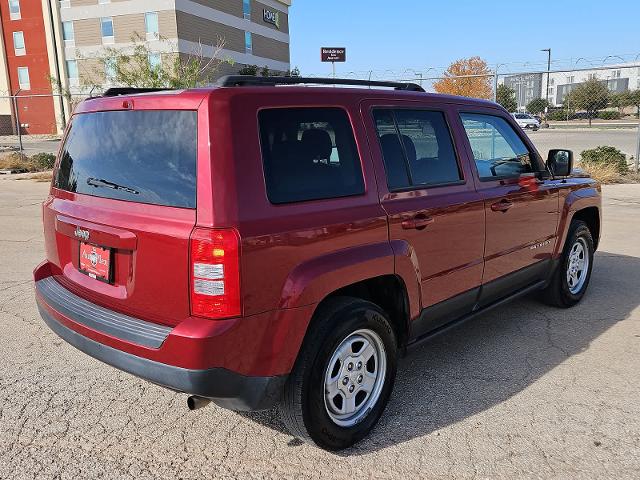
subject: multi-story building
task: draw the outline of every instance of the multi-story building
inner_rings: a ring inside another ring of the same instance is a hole
[[[617,93],[629,90],[640,89],[640,63],[626,63],[616,65],[587,69],[545,73],[528,73],[509,75],[499,79],[499,83],[503,83],[514,90],[519,111],[524,111],[531,100],[539,98],[546,98],[552,107],[558,107],[562,106],[567,95],[572,89],[587,80],[596,79],[605,84],[612,93]]]
[[[532,73],[528,74],[522,74],[507,76],[503,79],[503,84],[512,89],[515,93],[519,111],[524,109],[529,102],[542,96],[543,81],[542,74],[536,73]]]
[[[60,131],[71,112],[72,105],[65,96],[50,96],[57,92],[88,93],[87,82],[104,87],[112,85],[113,65],[104,61],[106,49],[114,48],[120,51],[130,51],[142,41],[147,45],[149,52],[148,60],[151,66],[174,60],[175,55],[187,56],[194,55],[212,56],[215,51],[220,59],[230,60],[217,71],[217,75],[235,73],[246,65],[256,65],[274,71],[290,70],[288,10],[292,0],[0,0],[0,12],[2,19],[2,47],[0,51],[0,126],[15,125],[15,116],[11,118],[14,107],[9,96],[17,94],[22,97],[18,102],[19,121],[25,133],[53,133]]]
[[[624,63],[626,64],[611,65],[604,69],[599,69],[579,70],[567,72],[552,72],[549,76],[549,101],[552,106],[557,107],[563,105],[566,95],[575,87],[587,80],[596,79],[606,84],[610,92],[615,93],[623,92],[629,90],[640,89],[640,64],[636,63]]]
[[[56,78],[54,57],[55,51],[50,44],[52,26],[49,21],[48,0],[0,0],[0,23],[2,31],[0,38],[0,134],[14,133],[17,129],[16,118],[14,108],[18,113],[19,122],[24,132],[44,134],[55,133],[59,130],[55,117],[62,117],[62,104],[52,96],[52,78]],[[16,103],[9,97],[13,95],[21,96]]]

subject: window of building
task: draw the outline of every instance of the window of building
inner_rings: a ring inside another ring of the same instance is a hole
[[[374,116],[387,177],[387,183],[390,190],[404,189],[414,187],[454,183],[462,180],[451,136],[443,113],[438,111],[375,109]]]
[[[567,76],[567,84],[573,84],[575,81],[575,76]]]
[[[105,60],[104,64],[105,68],[105,78],[108,82],[112,82],[116,78],[117,74],[116,64],[116,60],[112,58],[110,58]]]
[[[588,75],[588,80],[592,80],[597,79],[597,74],[595,73],[591,73],[589,74]]]
[[[156,70],[160,68],[161,68],[162,61],[161,58],[161,54],[157,53],[150,53],[148,56],[149,65],[152,70]]]
[[[20,0],[8,0],[9,5],[10,19],[12,20],[16,20],[21,19]]]
[[[159,38],[159,29],[158,12],[146,12],[145,15],[145,24],[146,36],[148,40],[155,39]]]
[[[246,53],[252,53],[252,33],[250,32],[245,32],[245,47]]]
[[[261,110],[258,116],[267,195],[270,201],[275,204],[334,198],[363,194],[365,190],[360,160],[356,146],[352,127],[345,111],[338,108],[278,108]]]
[[[534,171],[529,151],[516,132],[504,118],[491,115],[468,113],[462,113],[461,118],[471,146],[478,173],[481,180],[493,180],[502,178],[517,177],[524,173],[530,173]]]
[[[60,8],[69,8],[70,6],[70,0],[59,0]]]
[[[24,35],[22,31],[13,32],[14,51],[16,56],[22,56],[26,54]]]
[[[111,0],[98,0],[98,4],[107,4],[111,3]]]
[[[550,78],[549,81],[549,85],[554,85],[555,81],[554,78]]]
[[[243,0],[243,15],[245,19],[250,20],[251,16],[251,0]]]
[[[101,25],[102,43],[114,43],[114,39],[113,20],[111,17],[101,18]]]
[[[72,80],[78,80],[79,78],[79,74],[77,60],[67,60],[66,62],[67,74],[69,79]]]
[[[75,38],[74,31],[74,26],[72,21],[64,21],[66,22],[62,22],[62,24],[63,38],[65,42],[73,42]]]
[[[621,78],[621,70],[614,70],[612,73],[612,77],[615,78]]]
[[[21,90],[30,90],[30,82],[29,71],[28,67],[18,67],[17,72],[18,70],[18,76],[19,86]]]
[[[548,94],[549,96],[553,96],[554,94],[554,87],[549,87],[548,90]]]

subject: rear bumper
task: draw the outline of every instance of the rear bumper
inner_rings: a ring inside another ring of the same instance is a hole
[[[46,309],[38,305],[40,314],[47,325],[61,338],[83,352],[103,362],[156,384],[178,391],[209,398],[220,406],[234,410],[246,411],[267,409],[276,405],[287,377],[286,375],[278,376],[252,377],[239,374],[223,368],[213,368],[202,370],[188,369],[160,363],[113,348],[90,339],[65,326],[54,318]]]
[[[165,326],[128,316],[93,303],[84,296],[77,295],[65,287],[66,283],[49,273],[46,262],[34,271],[37,304],[42,317],[49,327],[64,340],[92,357],[144,379],[177,391],[209,398],[219,405],[234,410],[258,410],[270,408],[277,403],[283,386],[294,363],[310,318],[314,309],[313,305],[291,309],[276,310],[246,317],[215,321],[189,316],[174,327]]]

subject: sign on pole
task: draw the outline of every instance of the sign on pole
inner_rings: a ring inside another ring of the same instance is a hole
[[[346,62],[346,48],[340,47],[321,47],[321,62]]]
[[[346,48],[342,47],[321,47],[321,62],[331,62],[332,66],[333,78],[335,78],[335,62],[346,62]]]

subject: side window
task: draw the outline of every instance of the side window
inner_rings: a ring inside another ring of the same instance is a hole
[[[461,118],[471,146],[478,173],[481,180],[489,180],[501,178],[517,177],[524,173],[530,173],[536,170],[533,165],[530,153],[525,145],[509,123],[501,117],[482,114],[462,113]]]
[[[458,182],[462,179],[450,133],[443,113],[436,111],[399,109],[395,110],[375,109],[374,115],[387,175],[388,187],[392,190],[424,185],[437,185]]]
[[[358,155],[351,124],[345,111],[338,108],[279,108],[261,110],[258,117],[267,194],[270,201],[276,204],[341,197],[361,194],[365,191],[360,159]]]

